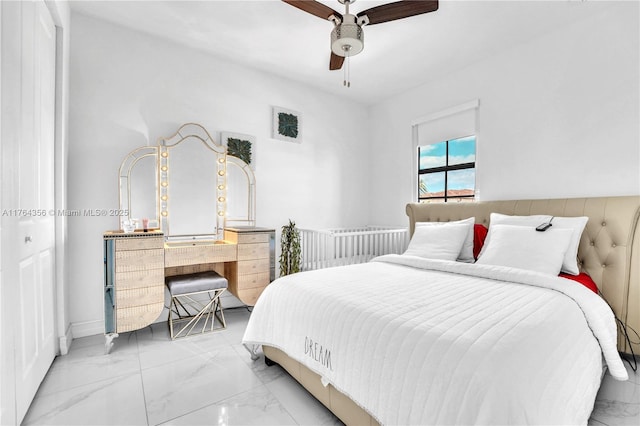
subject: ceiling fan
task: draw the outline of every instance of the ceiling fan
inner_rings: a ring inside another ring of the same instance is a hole
[[[337,0],[346,6],[344,15],[317,1],[311,0],[282,0],[286,3],[311,14],[334,23],[334,27],[331,33],[331,53],[329,70],[337,70],[341,68],[346,57],[354,56],[363,50],[364,35],[362,27],[366,25],[372,25],[405,18],[438,10],[438,0],[398,1],[370,8],[355,15],[349,13],[349,6],[357,0]]]

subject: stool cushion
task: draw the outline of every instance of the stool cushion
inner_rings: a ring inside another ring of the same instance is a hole
[[[166,277],[165,282],[172,296],[199,292],[203,291],[219,289],[228,287],[228,280],[217,273],[213,271],[206,271],[197,273],[174,276]]]

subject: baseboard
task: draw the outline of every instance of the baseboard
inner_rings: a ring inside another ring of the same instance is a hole
[[[60,355],[66,355],[69,351],[73,339],[73,335],[71,331],[71,329],[72,325],[70,324],[67,328],[67,329],[64,336],[59,337],[59,345]]]
[[[100,334],[104,334],[104,321],[100,320],[95,321],[91,321],[72,323],[71,326],[71,334],[74,338],[78,338],[96,335]]]

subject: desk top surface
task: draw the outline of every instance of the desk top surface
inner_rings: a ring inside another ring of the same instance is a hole
[[[256,227],[246,226],[239,226],[237,227],[229,227],[225,228],[225,231],[229,231],[239,233],[246,233],[267,232],[275,232],[275,230],[271,228]]]

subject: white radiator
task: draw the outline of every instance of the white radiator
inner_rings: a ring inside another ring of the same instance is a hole
[[[409,233],[407,228],[398,228],[379,226],[364,226],[364,227],[318,230],[300,229],[302,259],[301,264],[302,271],[367,262],[374,257],[386,254],[402,254],[406,249],[409,242]]]

